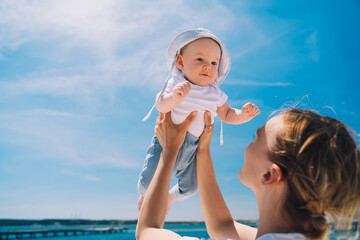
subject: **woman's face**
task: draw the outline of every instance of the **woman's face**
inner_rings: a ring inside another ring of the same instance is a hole
[[[244,158],[244,163],[243,167],[239,173],[239,177],[241,182],[245,185],[249,187],[254,191],[261,186],[261,180],[264,175],[269,171],[269,168],[273,163],[269,161],[268,156],[268,151],[274,146],[275,142],[275,138],[278,132],[282,127],[282,116],[281,115],[271,118],[267,123],[257,130],[254,141],[250,143],[245,151]]]

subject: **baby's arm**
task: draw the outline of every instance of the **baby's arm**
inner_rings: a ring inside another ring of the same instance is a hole
[[[230,124],[241,124],[249,121],[254,117],[260,113],[260,111],[257,107],[257,106],[251,103],[247,103],[243,106],[241,110],[234,108],[232,108],[226,103],[217,108],[217,113],[222,121],[223,121]]]
[[[174,108],[187,96],[189,92],[191,87],[190,83],[186,81],[187,82],[182,82],[175,85],[172,92],[166,92],[160,97],[159,101],[157,101],[156,105],[156,109],[160,112],[161,112],[165,113],[170,111]]]

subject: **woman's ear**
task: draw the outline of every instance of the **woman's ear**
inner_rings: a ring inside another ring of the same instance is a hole
[[[279,166],[275,164],[272,164],[267,172],[262,176],[261,183],[264,185],[268,185],[277,183],[281,181],[282,177],[282,172]]]
[[[179,54],[178,56],[177,54],[176,65],[182,72],[184,69],[183,56]]]

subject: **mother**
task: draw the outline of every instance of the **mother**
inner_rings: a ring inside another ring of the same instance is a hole
[[[290,109],[271,119],[263,126],[257,130],[255,139],[247,148],[245,152],[245,163],[239,174],[239,178],[243,183],[254,191],[258,202],[259,216],[258,230],[234,221],[224,201],[216,180],[210,154],[210,143],[213,130],[205,128],[203,133],[199,140],[199,145],[196,156],[198,184],[202,209],[209,235],[213,238],[248,239],[325,239],[329,226],[326,220],[330,218],[340,225],[348,227],[360,204],[360,166],[359,149],[354,139],[345,125],[336,119],[321,116],[311,111],[296,109]],[[182,239],[178,234],[162,228],[164,223],[168,192],[171,175],[177,153],[182,143],[188,127],[196,114],[194,111],[183,124],[176,126],[172,124],[169,114],[160,114],[155,128],[155,132],[164,150],[159,164],[140,213],[136,234],[137,239]],[[210,125],[210,115],[205,114],[205,123]]]

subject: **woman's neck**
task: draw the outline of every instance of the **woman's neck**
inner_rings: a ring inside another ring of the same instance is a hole
[[[272,188],[270,187],[266,189],[265,188],[263,193],[256,194],[258,202],[259,214],[258,232],[256,238],[258,238],[268,233],[289,233],[294,232],[293,220],[289,215],[284,212],[282,204],[284,191],[279,188]]]

